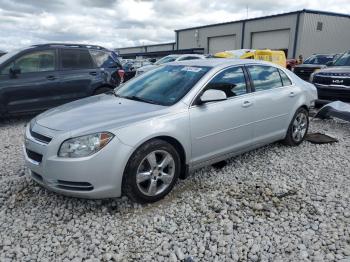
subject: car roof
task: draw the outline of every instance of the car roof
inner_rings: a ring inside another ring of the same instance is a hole
[[[218,58],[210,58],[208,59],[199,59],[180,61],[168,63],[166,64],[169,65],[179,65],[196,66],[217,67],[223,67],[232,65],[253,64],[261,64],[279,67],[278,65],[268,62],[259,60],[247,59],[238,59]]]

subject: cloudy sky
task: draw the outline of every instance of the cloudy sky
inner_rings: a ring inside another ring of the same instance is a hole
[[[350,0],[300,0],[296,1],[274,0],[160,0],[0,0],[0,50],[10,50],[37,43],[54,42],[66,42],[98,44],[110,48],[167,42],[174,42],[174,30],[189,27],[214,23],[230,21],[246,18],[247,14],[246,9],[248,5],[249,18],[292,11],[305,8],[346,13],[350,13]]]

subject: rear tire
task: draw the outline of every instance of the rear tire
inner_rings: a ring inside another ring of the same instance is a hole
[[[309,125],[309,114],[307,110],[306,109],[302,107],[297,110],[290,124],[285,138],[283,141],[284,144],[290,146],[297,146],[301,144],[303,142],[308,131]]]
[[[97,95],[102,94],[108,92],[109,92],[113,89],[112,88],[106,87],[99,87],[101,88],[97,88],[94,93],[93,95]]]
[[[151,203],[160,200],[170,192],[174,186],[181,172],[181,162],[179,154],[172,145],[162,140],[156,139],[146,143],[136,150],[129,160],[126,168],[124,174],[122,189],[124,194],[128,196],[132,201],[140,203]]]

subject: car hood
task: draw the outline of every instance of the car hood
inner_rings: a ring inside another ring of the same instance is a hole
[[[69,131],[85,129],[98,129],[103,127],[105,131],[123,126],[150,118],[164,114],[164,111],[167,107],[116,97],[113,93],[94,96],[79,100],[51,109],[41,114],[35,118],[36,123],[42,126],[59,131]]]
[[[350,74],[350,66],[341,66],[337,67],[336,66],[332,67],[328,67],[324,69],[323,69],[317,73],[335,73],[346,74]]]
[[[316,69],[321,68],[327,67],[325,65],[317,64],[299,64],[301,65],[296,65],[295,68],[318,68]]]

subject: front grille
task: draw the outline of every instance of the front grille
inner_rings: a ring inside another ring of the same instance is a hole
[[[35,152],[28,149],[26,149],[26,153],[28,157],[29,158],[37,162],[41,163],[43,155]]]
[[[342,77],[323,75],[325,74],[320,75],[318,74],[314,76],[313,82],[316,84],[326,85],[330,85],[337,86],[337,85],[342,86],[350,86],[350,75],[348,78],[343,76]]]
[[[31,130],[30,129],[30,133],[32,137],[41,142],[47,144],[51,142],[52,138],[49,137],[35,132]]]
[[[93,185],[87,182],[76,182],[70,181],[58,180],[57,183],[57,188],[66,190],[75,191],[89,191],[93,190]]]

